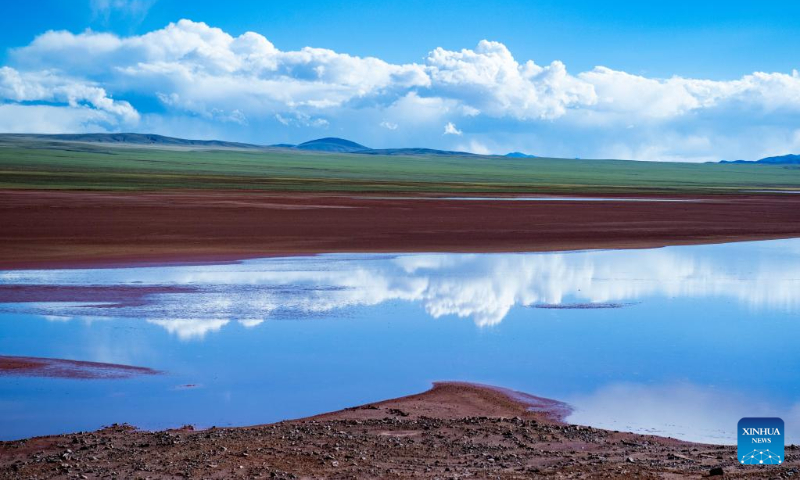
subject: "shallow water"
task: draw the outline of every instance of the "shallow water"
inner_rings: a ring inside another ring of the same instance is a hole
[[[0,437],[7,439],[96,428],[118,421],[151,429],[193,424],[200,427],[255,424],[309,415],[426,390],[435,380],[464,380],[497,385],[569,402],[575,409],[570,422],[719,443],[735,443],[735,423],[743,416],[781,416],[786,423],[788,440],[797,442],[800,422],[800,318],[800,239],[640,250],[513,254],[341,254],[256,260],[228,265],[0,272],[0,285],[90,286],[95,292],[110,287],[174,287],[163,293],[150,293],[143,301],[101,302],[0,303],[0,354],[62,358],[143,366],[165,371],[163,375],[107,380],[0,377]]]

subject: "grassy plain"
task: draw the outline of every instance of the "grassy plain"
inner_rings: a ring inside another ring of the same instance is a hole
[[[62,142],[17,141],[0,143],[0,189],[115,190],[209,189],[316,192],[565,193],[599,194],[618,193],[741,193],[765,190],[800,190],[800,169],[796,166],[731,164],[697,164],[611,160],[582,160],[545,158],[525,159],[487,156],[393,156],[319,153],[284,150],[193,149],[144,146],[124,146]]]

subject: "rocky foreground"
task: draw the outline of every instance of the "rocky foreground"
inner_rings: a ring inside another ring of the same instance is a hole
[[[800,477],[800,455],[795,447],[787,447],[784,465],[777,467],[742,466],[737,463],[735,447],[697,444],[658,437],[616,432],[561,423],[566,406],[557,402],[489,387],[456,383],[438,383],[429,392],[308,418],[261,426],[194,431],[191,427],[158,432],[139,431],[129,426],[114,426],[94,432],[71,434],[0,443],[0,478],[38,479],[49,478],[131,478],[135,479],[200,478],[483,478],[580,477],[696,478],[723,475],[727,478],[777,478]]]

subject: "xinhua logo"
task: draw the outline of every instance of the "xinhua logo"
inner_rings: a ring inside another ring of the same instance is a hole
[[[780,465],[784,459],[784,421],[779,418],[742,418],[738,423],[738,459],[741,464],[750,465]]]

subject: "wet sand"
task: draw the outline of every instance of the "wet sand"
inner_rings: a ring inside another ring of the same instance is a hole
[[[796,447],[786,447],[786,460],[781,467],[744,466],[737,463],[735,447],[698,444],[660,437],[617,432],[565,424],[561,420],[569,408],[559,402],[497,388],[459,383],[440,383],[427,392],[308,418],[245,428],[213,428],[196,432],[191,427],[158,432],[143,432],[127,426],[113,426],[102,430],[0,443],[0,478],[379,478],[530,478],[534,477],[601,478],[695,478],[724,473],[726,478],[755,478],[783,476],[800,473],[800,458]]]
[[[140,192],[129,193],[1,190],[0,199],[0,269],[222,262],[254,257],[327,252],[497,252],[569,250],[595,248],[627,248],[800,237],[800,195],[737,195],[668,197],[683,202],[645,201],[460,201],[429,199],[422,201],[396,195],[391,198],[372,198],[368,195],[349,195],[207,191]],[[628,196],[646,200],[647,195]],[[663,201],[664,193],[652,197]]]
[[[138,375],[154,375],[160,372],[147,368],[134,366],[60,359],[14,356],[0,356],[0,376],[15,376],[84,379],[112,379],[127,378]]]

